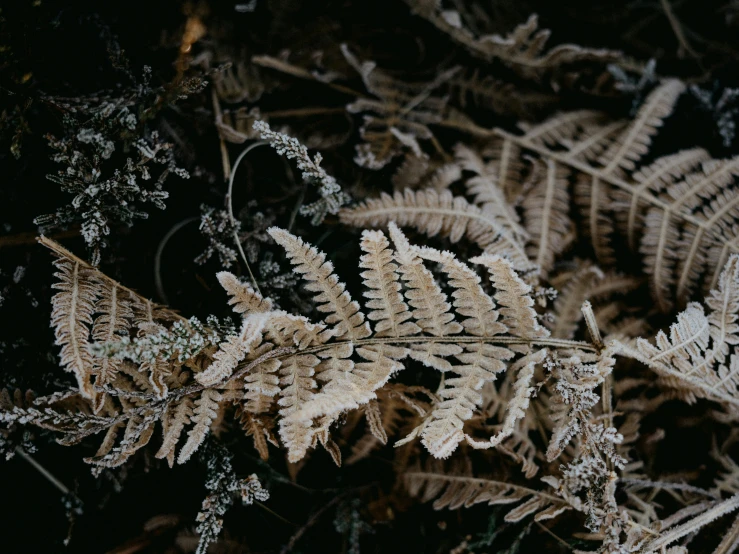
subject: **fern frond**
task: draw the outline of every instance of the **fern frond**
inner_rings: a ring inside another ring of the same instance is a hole
[[[550,160],[543,162],[536,160],[530,181],[535,184],[526,195],[522,203],[525,226],[531,236],[530,244],[527,248],[528,256],[541,269],[543,278],[551,271],[555,258],[567,249],[574,239],[574,224],[569,216],[570,200],[568,189],[569,171]]]
[[[98,290],[100,298],[94,310],[100,314],[95,319],[92,329],[92,338],[97,342],[111,342],[128,333],[133,315],[133,311],[126,293],[118,285],[102,281]],[[95,358],[93,371],[96,376],[95,386],[104,387],[118,370],[121,360],[114,358]],[[99,411],[100,405],[95,408]]]
[[[505,325],[509,333],[515,336],[531,339],[549,336],[549,332],[539,324],[536,313],[533,308],[534,302],[530,295],[531,286],[523,282],[513,269],[511,262],[499,256],[482,255],[471,259],[470,262],[482,265],[488,269],[492,283],[497,291],[493,296],[501,307],[499,311],[502,316],[501,322]]]
[[[635,169],[636,165],[648,152],[652,139],[665,119],[672,113],[678,98],[685,90],[685,84],[678,80],[672,79],[664,82],[649,95],[637,113],[634,119],[623,132],[603,154],[598,161],[603,167],[602,173],[621,178]]]
[[[500,227],[505,228],[520,240],[528,239],[527,231],[521,226],[518,215],[512,208],[506,198],[506,190],[520,183],[523,170],[523,165],[518,157],[520,150],[505,139],[497,142],[503,143],[494,152],[492,161],[486,163],[479,154],[465,145],[459,144],[455,147],[455,157],[461,169],[471,172],[475,175],[465,181],[465,186],[469,195],[473,196],[473,203],[483,209],[488,208],[494,212],[500,221]]]
[[[666,312],[675,300],[682,305],[703,285],[705,289],[716,286],[719,271],[730,255],[739,252],[739,241],[734,223],[739,215],[739,192],[733,183],[739,175],[738,159],[713,160],[701,149],[680,152],[660,158],[648,165],[644,165],[652,141],[663,122],[671,113],[684,88],[683,84],[674,80],[665,80],[650,94],[633,121],[610,121],[595,112],[574,112],[558,115],[538,125],[524,126],[525,133],[518,137],[502,131],[495,132],[519,148],[522,156],[534,156],[549,168],[548,174],[575,176],[574,199],[581,212],[584,234],[588,236],[598,259],[605,264],[614,264],[622,236],[633,252],[641,252],[659,308]],[[532,175],[532,195],[545,178]],[[538,235],[536,229],[528,229],[532,236]]]
[[[162,419],[162,445],[155,455],[156,458],[167,460],[170,467],[174,464],[175,449],[185,428],[190,422],[193,415],[193,403],[190,398],[186,397],[179,402],[171,404],[167,409],[165,415]]]
[[[302,408],[301,407],[313,397],[316,384],[314,379],[315,369],[320,360],[315,355],[296,355],[283,360],[280,370],[280,383],[282,387],[278,403],[281,407],[280,412],[281,417],[279,430],[279,434],[283,444],[288,448],[288,458],[290,462],[295,462],[303,458],[308,448],[313,444],[312,421],[288,417]]]
[[[509,368],[509,372],[515,372],[517,376],[513,388],[513,397],[509,399],[506,416],[500,431],[488,441],[478,441],[467,435],[465,437],[468,443],[475,448],[483,449],[496,447],[503,441],[512,435],[515,430],[516,423],[525,416],[529,403],[530,398],[534,390],[532,383],[534,376],[534,370],[536,366],[543,363],[547,355],[547,350],[543,349],[520,359]]]
[[[359,98],[345,107],[349,113],[364,113],[364,123],[360,129],[360,134],[365,142],[356,147],[357,154],[355,160],[359,165],[371,169],[380,169],[407,148],[417,157],[424,157],[418,139],[430,139],[434,136],[427,125],[441,122],[446,106],[446,98],[433,95],[434,91],[455,74],[459,68],[454,68],[440,73],[430,83],[410,84],[399,81],[377,67],[375,62],[361,61],[350,51],[346,44],[341,44],[341,50],[345,59],[360,75],[366,88],[375,98],[365,97]]]
[[[362,294],[369,300],[365,303],[367,308],[374,310],[368,313],[368,319],[375,322],[374,333],[376,337],[390,336],[397,337],[410,335],[419,333],[422,329],[412,321],[408,321],[411,317],[408,307],[399,291],[401,287],[397,273],[398,266],[393,261],[393,255],[389,248],[389,243],[382,232],[365,230],[362,234],[361,248],[365,253],[360,260],[360,268],[367,270],[360,274],[364,280],[364,284],[369,289]]]
[[[421,16],[455,41],[467,48],[471,54],[487,62],[498,59],[522,77],[537,80],[562,73],[566,66],[574,64],[581,66],[588,62],[596,64],[602,71],[608,63],[616,62],[621,56],[619,52],[601,49],[590,49],[571,44],[561,44],[544,53],[544,47],[551,31],[538,29],[538,18],[536,14],[532,14],[525,23],[520,24],[505,37],[495,34],[476,37],[462,25],[460,14],[453,10],[442,10],[439,2],[418,2],[406,0],[413,12]]]
[[[244,408],[247,413],[258,414],[263,413],[268,411],[272,403],[273,398],[277,396],[280,392],[279,382],[280,382],[277,371],[281,366],[281,360],[277,359],[270,359],[254,367],[244,378],[244,398],[247,402]],[[259,350],[254,354],[261,354]]]
[[[441,290],[429,270],[425,268],[419,255],[392,221],[389,225],[389,232],[396,248],[396,259],[399,264],[399,272],[407,287],[404,292],[409,304],[413,309],[412,314],[417,324],[424,332],[437,337],[458,334],[462,329],[461,325],[454,321],[454,315],[450,312],[451,306],[446,296]],[[461,351],[459,347],[452,344],[431,343],[417,346],[410,352],[411,357],[420,361],[427,365],[444,371],[450,369],[450,363],[439,356],[455,355]]]

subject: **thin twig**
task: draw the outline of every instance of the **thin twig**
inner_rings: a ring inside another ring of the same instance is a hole
[[[15,447],[15,451],[17,454],[31,465],[58,489],[65,495],[70,494],[71,490],[67,487],[36,460],[19,447]]]
[[[255,501],[255,504],[282,521],[296,527],[299,525],[293,522],[280,515],[268,507],[263,503],[259,501]]]
[[[688,52],[693,58],[699,59],[700,57],[693,49],[688,42],[682,29],[682,27],[669,2],[669,0],[661,0],[661,6],[678,41],[680,47],[679,48],[678,56],[682,57],[681,53],[684,51]]]
[[[279,110],[268,112],[262,112],[262,117],[270,119],[296,117],[306,117],[320,115],[342,114],[346,112],[345,106],[339,107],[314,107],[294,109]]]
[[[236,225],[233,213],[233,205],[232,201],[233,185],[236,172],[243,158],[252,150],[260,146],[270,144],[266,141],[258,141],[245,148],[236,160],[230,172],[229,183],[226,198],[226,202],[230,225],[234,228],[233,235],[234,240],[256,291],[261,295],[261,291],[257,282],[253,274],[237,233],[235,229]]]
[[[572,551],[574,548],[563,539],[557,535],[552,531],[541,523],[537,521],[534,522],[543,530],[564,546],[569,550]]]
[[[0,237],[0,248],[7,247],[11,247],[28,245],[36,243],[39,235],[35,232],[24,232]],[[76,237],[80,235],[81,231],[79,226],[73,228],[48,235],[48,237],[55,240],[66,238]]]
[[[301,207],[304,201],[307,188],[307,182],[304,182],[295,205],[291,213],[287,230],[289,232],[291,232],[295,221]]]
[[[280,552],[280,554],[286,554],[292,550],[297,542],[305,533],[305,532],[317,522],[323,514],[345,497],[355,492],[369,487],[374,485],[364,485],[364,486],[348,490],[336,496],[310,517],[303,526],[298,529],[291,537],[289,541],[285,545]]]
[[[219,134],[219,142],[224,176],[224,180],[229,180],[232,171],[230,165],[228,150],[224,139]],[[212,97],[215,120],[217,121],[221,118],[222,114],[217,94],[216,88],[212,87]]]
[[[161,240],[157,249],[154,260],[154,270],[155,286],[161,301],[165,304],[169,304],[168,298],[164,290],[161,274],[161,260],[164,249],[169,240],[182,228],[186,225],[198,219],[197,217],[193,216],[177,223],[169,230]]]

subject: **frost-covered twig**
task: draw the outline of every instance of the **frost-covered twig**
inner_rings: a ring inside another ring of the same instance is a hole
[[[255,121],[253,126],[254,130],[259,132],[262,139],[266,140],[280,155],[284,155],[288,159],[295,159],[298,167],[302,172],[303,180],[318,187],[321,198],[317,201],[300,208],[300,214],[312,216],[311,223],[316,226],[321,223],[327,213],[336,214],[350,199],[349,195],[342,191],[340,186],[334,177],[328,175],[321,165],[322,157],[319,152],[311,159],[305,146],[301,144],[298,140],[283,133],[273,131],[265,121]]]

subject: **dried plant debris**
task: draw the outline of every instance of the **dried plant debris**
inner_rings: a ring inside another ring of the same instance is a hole
[[[739,157],[736,136],[738,51],[733,2],[710,9],[693,1],[632,2],[620,6],[426,0],[304,4],[282,1],[184,3],[152,12],[150,6],[83,3],[71,10],[49,2],[4,7],[0,17],[0,165],[0,330],[0,445],[9,528],[0,538],[2,552],[209,552],[375,552],[411,543],[417,552],[589,552],[601,554],[730,553],[739,551]],[[43,533],[20,534],[40,504],[52,506]],[[102,517],[110,531],[94,534]]]

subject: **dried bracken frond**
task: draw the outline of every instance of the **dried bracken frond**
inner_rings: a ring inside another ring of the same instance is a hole
[[[540,124],[524,126],[524,135],[517,136],[501,131],[496,132],[517,149],[495,157],[490,163],[507,166],[514,162],[517,152],[535,157],[546,171],[532,181],[531,197],[541,197],[547,183],[556,183],[571,177],[575,179],[574,198],[580,209],[584,224],[583,230],[590,239],[599,261],[608,264],[615,260],[614,239],[623,237],[630,247],[643,255],[645,272],[651,276],[653,292],[660,308],[665,312],[674,302],[683,303],[701,287],[716,286],[718,270],[737,249],[735,237],[735,190],[736,160],[712,160],[702,149],[689,150],[662,157],[648,165],[644,164],[652,141],[663,122],[670,115],[685,86],[675,79],[660,84],[647,98],[632,122],[609,121],[604,115],[586,111],[559,114]],[[544,226],[567,221],[567,214],[558,210],[536,222]],[[565,196],[560,184],[560,192],[549,191],[550,202]],[[559,242],[566,238],[566,225],[559,223]],[[532,236],[543,236],[541,230],[532,229],[526,228]],[[523,204],[541,203],[527,198]]]
[[[602,49],[590,49],[570,44],[559,45],[544,53],[545,44],[551,33],[547,30],[538,30],[538,15],[532,14],[525,23],[519,25],[505,37],[498,35],[484,35],[477,37],[464,27],[459,12],[452,10],[442,10],[439,2],[432,0],[406,0],[413,12],[421,16],[455,41],[467,48],[472,54],[486,61],[498,59],[525,78],[541,80],[548,76],[552,78],[559,76],[565,71],[568,65],[590,62],[604,70],[606,65],[617,60],[620,56],[619,52]]]
[[[739,344],[737,319],[739,312],[739,256],[734,255],[729,260],[720,276],[718,288],[712,291],[705,301],[710,311],[707,316],[699,303],[690,303],[686,310],[677,315],[677,322],[671,326],[669,336],[662,331],[656,336],[654,345],[644,339],[638,339],[636,349],[619,344],[620,351],[641,361],[660,374],[670,379],[670,383],[694,395],[723,403],[734,410],[739,406],[739,392],[737,388],[737,373],[739,369],[739,358],[734,352],[735,345]]]
[[[457,72],[457,67],[441,73],[432,82],[415,85],[400,82],[378,68],[374,62],[366,61],[362,62],[351,52],[347,45],[341,45],[342,53],[351,66],[359,73],[366,88],[375,98],[359,98],[345,107],[349,113],[366,113],[360,133],[365,142],[357,146],[357,153],[355,160],[359,165],[372,169],[381,169],[407,147],[415,156],[424,157],[418,139],[432,139],[433,135],[428,125],[442,122],[447,100],[431,94]]]
[[[338,458],[338,451],[329,437],[329,428],[343,413],[369,404],[409,357],[441,371],[453,371],[458,377],[447,379],[440,398],[408,440],[420,434],[427,449],[437,457],[447,457],[464,438],[463,426],[483,401],[479,391],[485,382],[493,380],[520,352],[526,355],[510,367],[519,376],[503,432],[508,437],[512,424],[523,415],[531,390],[532,368],[543,360],[546,350],[530,348],[549,335],[538,323],[530,286],[523,282],[506,259],[486,254],[477,260],[488,268],[495,291],[492,297],[482,288],[479,275],[448,252],[412,246],[394,223],[388,225],[395,249],[381,231],[366,231],[362,239],[362,275],[367,285],[367,317],[338,280],[324,254],[282,229],[269,230],[316,294],[317,310],[326,314],[325,325],[313,325],[304,318],[271,309],[271,303],[227,273],[219,273],[219,279],[229,293],[234,310],[244,316],[240,332],[221,332],[215,319],[210,330],[195,320],[170,322],[150,316],[138,320],[147,334],[132,340],[136,348],[129,353],[128,336],[95,351],[100,354],[131,358],[121,363],[118,377],[110,384],[100,405],[110,414],[110,422],[91,420],[78,437],[110,427],[105,443],[109,452],[95,461],[104,465],[117,464],[147,443],[157,420],[163,425],[165,441],[157,455],[172,461],[176,445],[187,427],[187,439],[177,458],[183,464],[198,448],[228,401],[238,402],[244,412],[255,416],[270,413],[275,398],[279,407],[279,434],[292,462],[304,457],[308,449],[320,442]],[[423,261],[437,262],[448,276],[453,301],[444,293]],[[86,285],[96,292],[107,279],[93,270]],[[178,381],[183,363],[195,371],[189,385]],[[159,368],[156,378],[140,374],[136,362],[147,372]],[[121,444],[114,446],[117,430],[126,424]],[[135,323],[119,332],[139,333]],[[576,347],[580,344],[564,341],[562,346]]]

